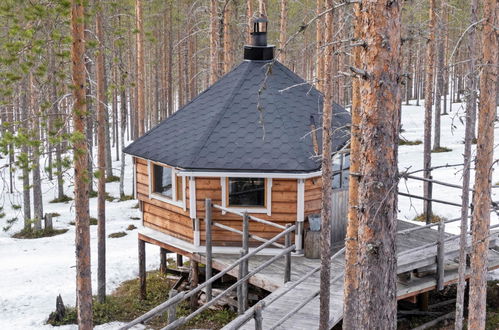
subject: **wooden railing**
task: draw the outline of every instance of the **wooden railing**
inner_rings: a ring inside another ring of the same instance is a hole
[[[267,299],[258,303],[243,314],[225,326],[223,330],[233,330],[238,329],[252,318],[255,320],[255,329],[259,330],[263,329],[263,318],[262,311],[276,301],[288,293],[296,287],[311,277],[321,269],[319,265],[304,275],[300,278],[294,281],[287,287],[276,295],[271,296]],[[398,258],[402,256],[436,246],[439,247],[436,254],[437,262],[436,283],[439,290],[443,289],[444,281],[444,264],[445,260],[444,247],[445,243],[453,241],[459,238],[459,236],[444,238],[443,231],[443,224],[457,221],[461,218],[457,218],[399,231],[398,230],[397,235],[404,235],[439,225],[439,237],[437,241],[427,244],[402,252],[397,255]],[[320,288],[313,292],[296,306],[289,310],[290,311],[275,323],[271,325],[266,325],[264,329],[275,329],[282,325],[287,320],[294,315],[314,299],[320,294]],[[343,278],[345,272],[341,272],[332,278],[330,283],[332,284]],[[346,248],[342,248],[332,256],[332,260],[342,256]],[[334,326],[337,320],[329,320],[329,328]],[[499,225],[490,226],[491,230],[499,227]]]
[[[300,224],[282,226],[269,221],[251,216],[246,213],[240,213],[211,203],[211,199],[205,199],[205,209],[206,251],[205,255],[206,261],[206,281],[191,290],[177,293],[173,289],[168,300],[123,326],[119,329],[128,329],[138,324],[146,322],[152,318],[168,311],[168,318],[169,324],[162,329],[175,329],[185,324],[216,303],[236,288],[238,300],[238,314],[244,314],[248,307],[248,282],[250,278],[281,258],[285,258],[285,264],[283,277],[285,282],[290,281],[291,271],[291,254],[296,248],[295,244],[292,244],[291,235],[299,228]],[[213,248],[212,243],[212,226],[242,235],[242,249],[238,259],[221,271],[214,275],[212,273]],[[242,216],[243,220],[243,226],[242,231],[213,221],[212,216],[212,207]],[[206,303],[188,315],[176,318],[176,308],[179,304],[199,295],[204,289],[206,296]],[[278,228],[283,231],[268,240],[251,234],[249,230],[249,220]],[[214,297],[212,295],[212,285],[223,276],[227,274],[236,267],[239,267],[237,281],[226,289]],[[250,271],[248,262],[250,258],[256,255],[263,250],[272,246],[279,247],[281,251]],[[263,243],[250,251],[249,244],[250,238]],[[284,245],[277,242],[284,239]]]

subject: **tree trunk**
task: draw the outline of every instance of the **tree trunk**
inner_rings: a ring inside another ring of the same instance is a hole
[[[229,72],[233,66],[233,62],[234,62],[232,50],[233,50],[233,34],[231,26],[232,24],[232,20],[234,8],[233,9],[234,5],[233,1],[228,0],[225,4],[223,16],[223,52],[224,56],[223,67],[223,73],[225,74]]]
[[[325,71],[324,64],[323,48],[324,42],[323,34],[324,28],[324,18],[320,18],[316,20],[316,62],[317,60],[316,67],[316,88],[323,93],[324,89],[323,88]],[[324,1],[326,0],[316,0],[316,14],[318,15],[325,10]],[[303,59],[306,59],[305,55]]]
[[[358,289],[358,301],[363,303],[357,304],[358,324],[367,329],[395,329],[397,324],[396,281],[396,228],[398,171],[397,164],[397,151],[400,121],[401,90],[399,85],[401,48],[400,21],[400,1],[376,1],[364,0],[357,24],[361,25],[361,37],[368,45],[360,50],[362,68],[366,73],[360,83],[360,94],[362,98],[359,111],[362,115],[360,119],[359,130],[362,134],[358,154],[351,154],[351,159],[359,159],[358,214],[359,225],[358,232]]]
[[[444,52],[445,50],[444,45],[443,24],[442,17],[444,9],[442,6],[443,2],[442,0],[441,3],[438,17],[438,43],[436,57],[436,77],[435,100],[435,106],[434,117],[435,115],[434,134],[433,149],[436,150],[441,147],[440,141],[441,129],[441,112],[442,97],[444,86],[443,68],[444,66]]]
[[[475,190],[472,235],[471,273],[475,275],[470,278],[470,293],[468,329],[484,329],[486,317],[487,272],[490,223],[491,189],[491,183],[493,167],[494,139],[494,122],[496,114],[497,57],[496,53],[499,46],[496,28],[499,21],[499,8],[497,0],[483,0],[483,12],[486,18],[482,31],[482,66],[480,74],[480,93],[476,169],[474,189]]]
[[[287,57],[285,46],[287,39],[287,19],[288,5],[288,1],[286,0],[281,0],[280,3],[281,6],[280,11],[280,23],[279,46],[279,51],[280,49],[279,58],[280,62],[286,65],[287,64],[287,60],[286,55]]]
[[[90,177],[87,171],[88,149],[85,139],[86,113],[85,80],[85,70],[84,55],[85,51],[84,34],[84,8],[80,0],[72,0],[71,15],[71,23],[72,45],[71,50],[73,95],[74,99],[73,112],[73,125],[75,134],[74,149],[74,164],[75,174],[74,185],[76,218],[75,223],[76,238],[75,242],[76,252],[76,286],[78,324],[80,330],[89,330],[93,328],[92,313],[92,300],[90,252],[89,207],[89,194],[87,181]]]
[[[476,114],[474,109],[476,102],[476,77],[475,79],[476,49],[477,46],[475,29],[473,26],[469,32],[468,47],[469,61],[468,65],[467,86],[468,90],[466,94],[466,126],[464,146],[464,153],[463,184],[462,195],[460,245],[457,293],[456,306],[455,329],[459,330],[463,329],[464,298],[466,286],[465,274],[467,263],[467,244],[468,218],[470,174],[471,160],[471,146],[474,135],[474,129],[473,118]],[[472,0],[470,8],[470,21],[471,25],[476,24],[477,14],[477,0]]]
[[[95,23],[96,34],[99,44],[95,60],[96,66],[97,116],[98,166],[99,175],[98,178],[98,199],[97,203],[98,213],[98,228],[97,232],[98,258],[98,277],[97,275],[98,299],[102,304],[106,298],[106,248],[105,209],[106,177],[105,173],[106,165],[106,134],[105,130],[106,116],[106,104],[104,74],[105,59],[104,54],[104,35],[102,23],[102,9],[100,6],[100,0],[94,0],[94,5],[96,10]]]
[[[334,4],[333,0],[327,0],[326,5],[331,10],[326,16],[326,29],[324,42],[329,45],[325,47],[324,53],[325,71],[323,111],[322,138],[322,181],[321,220],[321,244],[320,295],[320,309],[319,330],[329,330],[330,285],[331,249],[331,204],[332,182],[332,165],[331,142],[333,98],[332,94],[333,80],[332,73],[333,51],[332,43],[334,34],[333,27],[334,14],[333,11]]]
[[[343,329],[355,329],[359,328],[357,320],[359,280],[358,259],[358,228],[359,222],[358,205],[358,197],[359,181],[360,177],[352,174],[358,173],[360,168],[360,159],[357,157],[350,157],[349,198],[348,222],[345,243],[346,250],[345,255],[344,299],[344,308]],[[359,129],[361,100],[360,89],[360,78],[353,77],[352,82],[351,131],[350,148],[351,155],[359,155],[361,138]],[[359,69],[362,65],[360,57],[360,47],[354,47],[353,52],[353,65]],[[354,29],[354,38],[357,40],[361,39],[362,25],[357,23]],[[354,6],[355,17],[360,20],[361,16],[361,5],[357,3]]]
[[[426,72],[424,93],[425,103],[424,135],[424,153],[423,155],[424,159],[423,163],[424,169],[424,178],[429,179],[431,175],[431,139],[432,117],[433,85],[434,76],[435,48],[435,32],[436,16],[435,12],[436,6],[436,0],[430,0],[429,18],[429,34],[427,43],[426,66]],[[424,209],[427,214],[427,220],[431,215],[431,202],[424,200]],[[430,192],[430,185],[428,181],[424,181],[424,197],[428,200]]]
[[[31,215],[30,180],[29,160],[30,156],[30,148],[27,143],[23,143],[21,147],[21,155],[18,156],[18,162],[22,164],[23,197],[23,206],[24,226],[24,230],[31,231]],[[21,94],[20,109],[20,116],[22,125],[21,130],[24,134],[29,134],[30,128],[28,117],[29,107],[27,99],[27,93],[25,92]],[[26,78],[22,88],[27,92],[30,81]]]
[[[145,132],[145,78],[144,51],[144,34],[143,23],[142,4],[142,0],[136,0],[135,6],[136,16],[136,27],[137,31],[136,36],[136,49],[137,53],[136,56],[137,66],[136,70],[137,74],[137,95],[138,107],[136,110],[138,118],[138,137],[142,136]]]
[[[85,62],[86,70],[88,73],[87,79],[86,94],[86,105],[87,117],[86,128],[85,133],[89,151],[89,154],[87,166],[87,170],[90,175],[88,182],[89,188],[89,192],[93,192],[93,158],[94,136],[94,124],[95,120],[94,113],[94,101],[91,95],[95,95],[92,89],[92,85],[89,79],[92,75],[94,70],[90,57],[87,53],[85,56]],[[92,34],[90,32],[90,28],[86,26],[87,28],[85,32],[85,38],[89,40],[93,38]]]
[[[219,28],[218,9],[217,0],[210,0],[210,85],[214,84],[219,78],[219,51],[218,44],[219,40],[218,35]]]
[[[246,17],[248,21],[246,35],[246,42],[249,46],[252,42],[252,38],[250,33],[251,33],[253,28],[252,25],[253,9],[253,0],[246,0]]]
[[[40,149],[42,144],[33,147],[32,154],[33,195],[34,225],[34,230],[41,230],[42,228],[41,222],[43,217],[43,205],[41,185],[40,160]],[[40,117],[41,115],[38,109],[37,96],[34,89],[35,81],[33,75],[30,74],[29,84],[30,104],[30,112],[32,116],[32,124],[31,131],[33,135],[33,140],[37,142],[40,141]]]
[[[259,13],[265,17],[267,17],[268,4],[268,0],[259,0]]]

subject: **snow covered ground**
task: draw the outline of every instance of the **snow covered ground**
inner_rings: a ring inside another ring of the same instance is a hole
[[[60,217],[54,218],[54,227],[59,228],[69,228],[68,232],[59,236],[30,240],[11,239],[12,234],[23,228],[21,210],[14,210],[11,205],[21,205],[22,197],[20,192],[0,195],[0,203],[6,215],[0,221],[0,228],[7,227],[7,221],[15,216],[19,219],[8,232],[0,229],[0,329],[28,329],[53,328],[44,324],[50,312],[54,310],[56,295],[61,294],[65,304],[75,305],[75,274],[74,227],[68,223],[74,220],[74,208],[72,202],[66,203],[48,204],[56,195],[55,182],[51,183],[45,180],[43,185],[44,201],[44,211],[61,213]],[[109,293],[123,281],[137,276],[137,230],[127,231],[126,229],[131,223],[140,228],[140,221],[131,219],[140,216],[138,209],[132,208],[137,202],[133,200],[124,202],[107,202],[107,234],[124,230],[129,234],[123,238],[107,238],[107,289]],[[459,118],[463,116],[462,104],[454,104],[452,114],[442,117],[442,146],[452,148],[452,152],[432,154],[432,165],[457,164],[462,163],[464,128]],[[403,106],[402,122],[404,131],[403,136],[409,140],[423,139],[423,107]],[[400,171],[421,169],[423,145],[401,146],[399,150]],[[422,212],[422,201],[399,197],[399,218],[410,219]],[[462,167],[453,167],[434,170],[434,179],[457,184],[461,183]],[[440,186],[433,191],[434,198],[460,203],[460,190]],[[459,208],[435,203],[433,207],[435,213],[450,219],[459,216]],[[147,269],[156,269],[159,265],[159,248],[147,244]],[[413,180],[400,183],[399,189],[405,193],[408,189],[411,194],[422,195],[422,182]],[[93,288],[96,289],[96,226],[91,226]],[[130,194],[133,187],[131,159],[127,157],[125,193]],[[109,183],[106,188],[112,196],[118,196],[118,183]],[[96,198],[91,198],[90,215],[96,217]],[[448,231],[457,233],[460,225],[456,222],[446,227]],[[66,194],[71,195],[70,175],[66,181]],[[104,329],[115,328],[118,324],[109,324],[97,328]],[[493,183],[499,182],[499,174],[496,170],[493,175]],[[493,192],[493,200],[499,200],[499,188]],[[495,135],[497,142],[499,139],[499,128],[496,122]],[[119,170],[119,162],[114,162],[113,166],[117,175]],[[492,223],[499,223],[498,216],[492,215]],[[495,148],[494,160],[499,158],[499,149]],[[59,329],[76,329],[76,326],[66,326]],[[16,188],[21,190],[21,182],[17,179]],[[0,185],[6,185],[5,178],[1,178]],[[0,159],[0,168],[6,160]]]

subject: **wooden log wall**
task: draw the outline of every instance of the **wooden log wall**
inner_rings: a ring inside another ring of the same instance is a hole
[[[177,238],[193,243],[193,224],[189,214],[189,180],[186,180],[186,210],[180,207],[155,199],[149,199],[149,177],[147,161],[139,158],[135,158],[136,166],[136,186],[138,199],[143,203],[142,210],[143,214],[144,226],[157,230]]]
[[[312,214],[320,214],[321,210],[322,181],[322,177],[316,177],[305,180],[305,194],[304,199],[305,203],[304,208],[305,217]]]
[[[272,203],[271,216],[260,213],[248,213],[261,219],[270,220],[283,226],[289,223],[294,224],[296,220],[297,180],[287,179],[273,179],[272,184]],[[204,214],[205,210],[204,205],[205,198],[212,198],[212,203],[222,205],[222,190],[220,178],[196,178],[196,194],[197,216],[201,221],[201,244],[204,244],[205,237]],[[233,233],[213,226],[212,235],[213,243],[217,246],[241,246],[241,235]],[[226,225],[242,231],[242,217],[232,214],[227,213],[223,216],[221,211],[217,209],[213,209],[213,221]],[[267,239],[271,238],[283,230],[274,227],[250,221],[250,233]]]

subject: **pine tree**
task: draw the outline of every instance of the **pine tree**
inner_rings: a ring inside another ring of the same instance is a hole
[[[482,59],[480,77],[478,132],[476,167],[473,205],[474,203],[472,235],[471,270],[473,275],[470,280],[470,291],[468,329],[484,329],[486,318],[487,273],[490,226],[491,184],[493,165],[494,141],[494,122],[496,114],[496,103],[498,63],[497,51],[499,47],[497,31],[497,25],[499,21],[499,6],[497,0],[483,0],[483,12],[486,18],[482,30]]]
[[[74,131],[73,135],[74,169],[75,173],[74,184],[76,218],[75,223],[76,243],[76,284],[78,324],[80,330],[89,330],[93,328],[91,275],[90,258],[90,239],[89,196],[88,185],[89,175],[87,171],[88,155],[89,151],[85,139],[86,118],[87,116],[85,91],[86,79],[84,56],[85,52],[84,21],[84,6],[82,0],[71,0],[71,27],[72,45],[71,49],[73,96],[75,100],[73,108],[73,123]]]
[[[359,172],[351,174],[359,176],[357,201],[358,215],[358,288],[356,296],[346,295],[350,299],[358,299],[359,303],[354,305],[357,309],[356,324],[369,329],[395,329],[397,324],[396,285],[396,227],[398,174],[397,161],[397,146],[400,123],[399,117],[401,100],[401,93],[399,83],[401,60],[400,1],[371,1],[365,0],[360,4],[361,10],[357,11],[356,24],[361,26],[361,38],[367,45],[360,50],[360,62],[363,66],[354,70],[361,78],[359,87],[362,98],[359,108],[360,117],[358,129],[361,135],[358,148],[352,149],[351,159],[359,159]],[[353,247],[355,252],[355,245],[347,245],[347,250]],[[345,314],[345,319],[353,316]],[[347,311],[353,312],[350,307]]]

